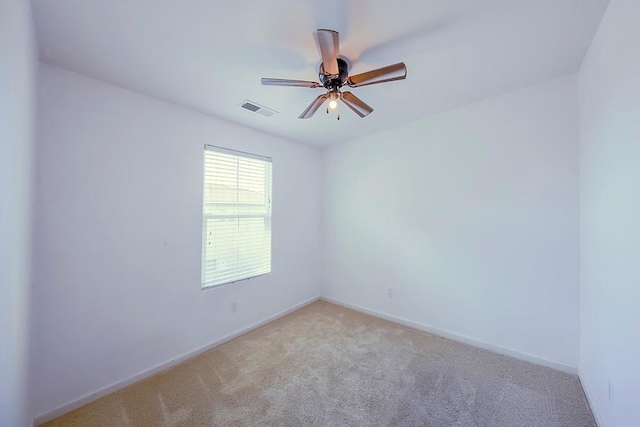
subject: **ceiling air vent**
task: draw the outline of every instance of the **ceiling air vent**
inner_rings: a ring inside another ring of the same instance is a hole
[[[273,110],[260,105],[252,101],[244,100],[240,105],[240,107],[252,112],[260,114],[264,116],[269,117],[278,113]]]

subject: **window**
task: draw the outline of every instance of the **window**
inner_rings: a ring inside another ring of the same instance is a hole
[[[271,272],[271,190],[272,164],[269,158],[207,145],[204,152],[203,236],[202,267],[202,289],[246,279]]]

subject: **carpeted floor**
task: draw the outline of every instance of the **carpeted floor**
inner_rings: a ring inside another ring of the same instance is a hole
[[[105,397],[50,422],[45,426],[245,426],[268,425],[291,426],[528,426],[560,426],[583,427],[596,425],[577,377],[448,340],[324,302],[317,302],[233,340],[181,365]]]

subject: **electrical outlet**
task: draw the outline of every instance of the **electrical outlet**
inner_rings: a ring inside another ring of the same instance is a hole
[[[612,379],[609,379],[608,382],[608,399],[612,407],[613,405],[614,407],[614,384]]]
[[[393,298],[393,288],[389,288],[388,291],[388,296],[389,298]]]
[[[231,313],[235,313],[237,310],[237,304],[236,302],[232,302],[230,307]]]

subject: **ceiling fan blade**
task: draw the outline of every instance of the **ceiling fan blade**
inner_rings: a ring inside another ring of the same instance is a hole
[[[362,118],[373,112],[373,109],[359,98],[348,91],[341,93],[341,100],[351,109]]]
[[[284,86],[303,87],[316,88],[322,86],[317,82],[298,80],[282,79],[270,78],[262,78],[261,81],[262,85]]]
[[[322,94],[315,99],[303,112],[299,117],[301,119],[306,119],[312,117],[314,114],[321,106],[326,100],[329,96],[326,94]]]
[[[324,70],[327,75],[339,75],[339,69],[337,61],[339,54],[339,35],[336,31],[324,29],[318,29],[316,32],[316,36]]]
[[[346,84],[352,87],[358,87],[392,81],[405,79],[407,75],[406,65],[402,62],[363,73],[348,77]]]

